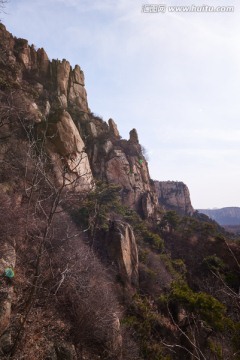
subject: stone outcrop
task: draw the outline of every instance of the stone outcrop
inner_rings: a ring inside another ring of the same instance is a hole
[[[84,81],[84,74],[77,64],[74,69],[71,67],[69,62],[64,59],[63,61],[56,60],[50,61],[44,49],[35,50],[34,46],[29,46],[28,41],[24,39],[20,39],[14,38],[11,34],[6,31],[5,27],[1,23],[0,28],[0,40],[4,53],[4,60],[11,64],[12,68],[16,64],[20,65],[15,68],[15,78],[16,84],[20,85],[29,78],[35,79],[35,86],[37,85],[39,93],[44,94],[44,98],[48,97],[48,93],[51,92],[51,99],[55,94],[55,97],[52,102],[54,106],[66,108],[69,106],[76,106],[83,112],[89,112],[87,97]]]
[[[70,72],[69,85],[69,90],[68,99],[70,103],[70,104],[77,105],[82,111],[87,112],[89,111],[88,107],[87,98],[87,94],[85,89],[84,76],[83,72],[77,64],[74,69]]]
[[[54,168],[58,178],[59,183],[62,184],[64,179],[66,185],[72,184],[75,190],[82,191],[86,191],[91,189],[93,185],[93,179],[88,157],[84,149],[85,146],[77,128],[70,115],[67,111],[63,111],[57,118],[57,122],[49,123],[46,134],[48,141],[48,148],[50,155],[53,159]],[[67,165],[68,173],[68,177],[63,177],[62,172],[62,161]]]
[[[150,178],[147,161],[145,159],[140,146],[135,135],[127,141],[128,140],[122,140],[117,138],[116,127],[114,136],[112,126],[106,129],[102,127],[98,128],[98,138],[93,139],[88,147],[88,151],[91,167],[94,173],[94,176],[110,183],[119,184],[122,188],[122,198],[123,204],[136,210],[142,217],[146,218],[155,217],[158,206],[158,202],[154,186]]]
[[[156,191],[158,198],[159,204],[166,210],[174,210],[182,215],[191,215],[195,212],[191,204],[190,195],[189,191],[187,187],[183,182],[165,181],[154,181]]]
[[[113,148],[105,162],[104,170],[106,178],[109,183],[115,183],[122,186],[122,195],[123,203],[135,209],[146,218],[150,217],[154,214],[156,207],[156,199],[152,191],[147,163],[142,157],[135,155],[129,155],[121,149],[117,150]],[[146,194],[148,194],[148,205],[146,206],[145,202]]]
[[[130,137],[129,141],[136,144],[139,144],[138,134],[136,130],[137,129],[132,129],[130,132]]]
[[[144,216],[144,218],[154,217],[155,213],[156,206],[153,206],[153,203],[154,205],[156,201],[156,197],[154,192],[145,192],[142,197],[142,208]]]
[[[138,253],[137,246],[135,238],[132,227],[128,224],[120,221],[113,221],[110,228],[109,232],[106,238],[106,247],[108,255],[110,259],[117,267],[120,275],[123,281],[128,285],[137,286],[139,281],[138,276]]]
[[[124,204],[138,211],[143,218],[154,218],[158,204],[154,187],[150,179],[147,162],[143,156],[136,129],[131,130],[129,140],[121,140],[117,126],[113,119],[109,119],[108,124],[90,112],[88,106],[83,73],[79,66],[72,67],[67,60],[49,60],[43,49],[35,50],[26,40],[13,38],[6,30],[2,24],[0,30],[0,39],[4,49],[3,60],[7,63],[12,62],[12,67],[9,71],[9,75],[6,79],[6,85],[11,78],[10,85],[19,88],[14,93],[14,107],[24,109],[25,118],[37,125],[39,133],[43,134],[47,127],[47,147],[58,182],[60,185],[63,172],[67,167],[69,184],[78,178],[78,186],[74,182],[75,190],[82,191],[90,190],[93,182],[92,172],[96,178],[111,183],[119,184],[122,188],[122,200]]]
[[[87,101],[87,95],[84,86],[84,76],[82,71],[79,66],[71,67],[68,61],[64,60],[62,62],[57,60],[50,61],[43,49],[35,50],[33,46],[29,46],[27,40],[14,38],[11,34],[7,32],[4,26],[0,24],[1,56],[1,64],[11,63],[0,80],[0,87],[15,88],[11,95],[12,103],[12,107],[17,109],[29,123],[33,123],[40,137],[47,136],[46,144],[48,153],[51,158],[57,181],[61,185],[64,180],[66,185],[78,192],[82,192],[91,190],[93,185],[93,177],[85,147],[78,128],[78,121],[74,122],[71,115],[67,110],[68,109],[78,113],[78,117],[89,112]],[[94,133],[94,124],[92,124],[92,130]]]
[[[114,136],[115,138],[119,139],[120,137],[120,135],[116,124],[113,119],[109,119],[108,123],[109,125],[109,130],[110,134]]]

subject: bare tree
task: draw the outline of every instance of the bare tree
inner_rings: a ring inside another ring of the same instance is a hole
[[[18,306],[22,315],[15,320],[13,344],[10,354],[11,358],[16,358],[22,350],[28,322],[37,302],[53,301],[59,309],[72,323],[75,330],[75,343],[81,347],[92,346],[93,341],[96,347],[101,348],[105,358],[116,358],[116,353],[120,351],[121,339],[120,328],[116,327],[118,323],[118,306],[111,284],[111,280],[91,249],[84,245],[82,240],[83,232],[74,225],[72,220],[67,213],[70,206],[80,205],[81,197],[74,190],[74,186],[81,176],[88,176],[84,173],[73,178],[69,177],[68,169],[64,158],[60,158],[58,172],[61,176],[61,182],[56,182],[52,165],[52,160],[46,150],[47,136],[47,128],[40,132],[36,132],[36,125],[29,119],[27,110],[24,106],[24,101],[20,107],[17,93],[5,97],[0,110],[1,115],[0,134],[9,134],[1,137],[2,143],[8,150],[3,157],[6,168],[2,167],[0,174],[9,175],[8,181],[18,181],[18,192],[22,194],[21,216],[22,220],[21,229],[24,233],[21,237],[21,242],[17,243],[18,258],[29,275],[24,279],[26,285]],[[86,154],[81,153],[78,162],[84,161]],[[115,348],[111,347],[114,343],[120,345]]]

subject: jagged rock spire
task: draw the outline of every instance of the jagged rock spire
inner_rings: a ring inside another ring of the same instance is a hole
[[[139,144],[138,134],[136,129],[135,128],[131,130],[129,134],[130,136],[130,142],[134,143]]]
[[[117,125],[114,121],[114,120],[110,118],[108,121],[109,126],[109,130],[112,135],[116,138],[120,138],[120,135],[118,130]]]

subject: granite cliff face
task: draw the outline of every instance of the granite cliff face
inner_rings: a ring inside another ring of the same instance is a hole
[[[87,150],[89,157],[91,166],[95,177],[108,182],[120,185],[123,188],[121,193],[123,204],[127,205],[136,210],[142,217],[147,218],[154,217],[158,206],[154,187],[152,182],[151,182],[147,163],[142,153],[140,144],[139,144],[136,130],[134,129],[130,132],[130,136],[129,140],[124,140],[120,138],[117,126],[114,121],[110,118],[108,125],[100,119],[92,117],[90,122],[86,124],[88,128],[91,128],[91,133],[87,135]]]
[[[82,115],[89,111],[87,103],[87,97],[84,85],[84,77],[80,67],[76,66],[73,70],[67,60],[50,62],[44,50],[42,49],[35,50],[33,46],[29,46],[27,41],[23,39],[15,39],[1,24],[0,29],[1,61],[3,69],[1,70],[0,87],[3,96],[4,89],[9,93],[8,99],[4,99],[6,103],[5,107],[7,110],[7,103],[11,108],[11,112],[22,114],[34,127],[34,131],[38,132],[38,139],[44,136],[45,146],[52,160],[56,178],[60,185],[64,181],[68,183],[70,187],[74,183],[75,190],[80,191],[81,188],[83,191],[90,190],[93,186],[93,178],[87,154],[84,150],[84,143],[78,130],[67,108],[77,109]],[[65,168],[65,179],[60,175]],[[3,131],[7,132],[7,121]]]
[[[107,123],[92,113],[88,107],[87,94],[85,89],[84,74],[77,64],[73,69],[68,61],[50,60],[43,49],[35,50],[33,46],[29,46],[27,40],[14,38],[1,24],[0,32],[1,49],[2,53],[1,58],[4,63],[8,64],[7,69],[1,76],[0,83],[2,90],[9,86],[13,86],[12,105],[17,109],[21,109],[36,128],[40,137],[46,134],[46,147],[50,155],[57,180],[60,185],[63,181],[61,174],[63,168],[67,170],[67,175],[64,180],[68,182],[70,187],[73,182],[75,191],[87,191],[94,187],[94,178],[121,185],[122,189],[122,200],[124,204],[136,210],[143,218],[155,218],[159,205],[168,210],[175,210],[182,214],[192,214],[193,210],[188,189],[182,182],[151,182],[148,167],[139,143],[137,131],[133,128],[130,132],[129,140],[121,139],[116,123],[111,118]]]
[[[109,119],[108,124],[90,112],[88,105],[83,73],[79,66],[71,67],[68,61],[49,60],[47,55],[43,49],[35,50],[33,46],[29,46],[27,41],[23,39],[16,39],[1,25],[0,29],[1,55],[2,62],[8,64],[6,72],[2,73],[0,87],[3,90],[12,86],[15,90],[12,99],[12,106],[26,113],[29,119],[34,125],[39,137],[46,135],[46,146],[51,157],[56,177],[60,185],[63,180],[61,174],[63,168],[68,170],[65,179],[70,185],[74,183],[75,190],[80,192],[90,190],[94,185],[93,175],[97,179],[121,185],[123,203],[135,209],[145,218],[154,217],[157,207],[157,200],[153,184],[151,183],[147,163],[141,151],[136,130],[131,130],[129,140],[122,140],[118,131],[117,126],[113,120]]]
[[[194,210],[191,204],[190,195],[189,191],[187,187],[183,182],[165,181],[154,181],[156,191],[158,199],[160,205],[167,210],[174,210],[182,215],[193,215]]]

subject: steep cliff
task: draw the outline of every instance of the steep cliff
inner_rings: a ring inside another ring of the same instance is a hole
[[[121,194],[123,203],[138,211],[141,216],[145,218],[154,217],[158,206],[154,187],[150,177],[147,163],[142,153],[140,144],[139,144],[136,130],[134,129],[130,132],[130,136],[129,140],[124,140],[120,138],[117,126],[111,118],[108,125],[99,119],[92,117],[92,122],[88,123],[88,127],[91,123],[91,129],[95,125],[96,131],[90,134],[87,140],[87,150],[93,171],[95,177],[108,182],[117,184],[121,186],[122,190]]]
[[[60,302],[68,302],[67,308],[75,307],[73,312],[77,311],[74,304],[79,303],[81,315],[85,311],[91,321],[90,327],[95,323],[93,331],[89,328],[82,338],[87,347],[89,334],[95,332],[96,341],[105,344],[106,351],[114,353],[114,358],[121,359],[121,337],[117,306],[104,310],[105,303],[92,305],[98,297],[113,299],[106,275],[101,274],[101,266],[83,246],[83,237],[71,223],[69,216],[69,210],[79,207],[79,201],[90,191],[95,189],[97,180],[119,185],[122,203],[137,211],[142,217],[153,218],[158,208],[156,195],[150,179],[147,163],[142,153],[136,130],[131,130],[129,140],[122,140],[115,123],[111,118],[107,123],[90,112],[88,105],[83,73],[79,66],[71,67],[68,61],[49,60],[47,55],[43,49],[36,49],[28,44],[27,40],[15,38],[0,24],[0,194],[4,196],[2,203],[2,212],[7,214],[11,212],[7,221],[3,221],[7,235],[2,231],[0,245],[0,270],[4,277],[4,285],[1,291],[0,303],[1,307],[0,354],[10,351],[29,355],[32,347],[28,340],[24,341],[24,349],[18,350],[19,341],[30,312],[34,316],[34,304],[40,300],[38,292],[42,285],[42,277],[46,283],[50,280],[44,252],[49,254],[57,241],[55,250],[51,257],[51,273],[56,282],[51,285],[54,290],[54,302],[57,294],[61,297],[62,284],[69,273],[68,287]],[[115,264],[124,283],[136,288],[138,284],[138,249],[133,230],[129,224],[117,221],[110,229],[105,242],[106,250],[111,261]],[[76,359],[76,354],[73,345],[58,337],[63,343],[62,347],[55,343],[50,334],[41,356],[51,359],[60,359],[65,352],[69,359]],[[8,280],[5,274],[7,270],[14,274],[16,255],[18,259],[16,271],[20,274],[17,278],[17,287],[26,282],[26,298],[20,291],[19,298],[24,298],[25,305],[19,310],[22,320],[12,320],[15,316],[10,309],[17,304],[14,295],[14,280]],[[105,324],[99,323],[97,316],[82,308],[86,302],[82,302],[72,294],[75,288],[87,299],[87,303],[96,307],[96,314],[102,312],[106,314]],[[99,296],[94,296],[92,279],[87,275],[95,266],[100,267],[97,271]],[[68,269],[69,263],[76,267],[75,273],[85,272],[83,285]],[[9,219],[16,218],[20,215],[21,225],[14,221],[13,232],[10,237]],[[40,336],[36,327],[31,331],[42,340],[45,332]],[[10,330],[11,325],[19,330],[19,335]],[[91,300],[84,289],[91,289]],[[60,332],[60,326],[56,324],[54,332]],[[81,248],[78,262],[70,259],[77,257]],[[46,318],[50,324],[50,314],[46,312]],[[52,310],[57,318],[56,309],[53,304]],[[81,269],[84,263],[88,270]],[[59,260],[64,252],[64,260]],[[88,323],[85,319],[85,331]],[[36,322],[30,317],[30,322]],[[66,321],[63,326],[67,329]],[[79,242],[74,244],[74,239]],[[17,256],[15,245],[18,249]]]
[[[151,183],[147,163],[141,151],[136,130],[131,130],[129,140],[121,140],[116,124],[111,118],[107,123],[90,112],[88,105],[86,91],[84,85],[84,75],[79,66],[71,67],[68,61],[49,60],[43,49],[35,50],[33,46],[29,46],[27,41],[23,39],[15,39],[1,24],[0,33],[2,70],[0,76],[0,89],[11,91],[11,104],[17,111],[26,112],[29,120],[33,122],[39,138],[46,136],[46,146],[51,157],[56,176],[59,182],[62,182],[61,170],[66,166],[68,175],[65,179],[70,185],[74,182],[75,190],[80,191],[90,190],[93,186],[93,177],[112,183],[122,185],[122,197],[123,203],[135,209],[146,218],[155,216],[157,206],[157,200],[153,184]]]
[[[68,183],[70,187],[73,183],[76,190],[90,190],[93,185],[93,178],[87,154],[84,150],[84,144],[80,134],[67,108],[76,109],[83,114],[88,112],[87,98],[84,86],[84,77],[81,69],[77,65],[73,70],[67,60],[50,62],[44,50],[39,48],[36,52],[33,46],[29,46],[27,41],[23,39],[15,39],[1,24],[0,29],[1,57],[0,88],[2,101],[1,116],[4,126],[0,129],[11,136],[11,130],[9,124],[10,117],[22,116],[38,135],[38,139],[45,142],[44,146],[47,150],[52,160],[56,178],[59,184]],[[62,176],[63,168],[66,175]]]
[[[189,191],[187,187],[183,182],[167,181],[154,181],[156,191],[158,198],[159,204],[163,206],[167,210],[174,210],[182,215],[193,215],[194,210],[191,204],[190,195]]]

